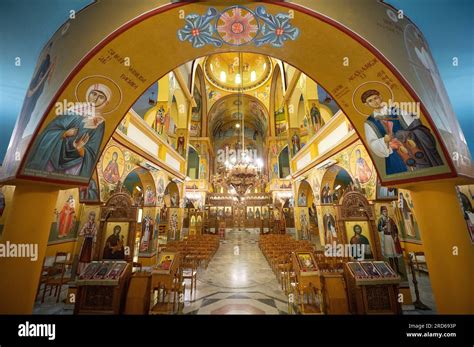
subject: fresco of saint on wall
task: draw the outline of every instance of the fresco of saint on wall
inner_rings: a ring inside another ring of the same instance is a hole
[[[105,128],[105,115],[113,111],[119,105],[122,96],[119,87],[111,80],[101,76],[94,76],[81,80],[76,89],[76,98],[78,102],[74,107],[70,108],[59,114],[41,131],[34,142],[25,166],[25,174],[68,177],[75,179],[80,178],[89,180],[97,160]]]
[[[431,130],[422,121],[415,107],[405,109],[396,105],[392,90],[383,83],[374,81],[366,83],[358,87],[353,96],[353,102],[359,112],[367,117],[364,124],[365,138],[369,148],[376,157],[383,158],[385,165],[385,175],[390,175],[427,169],[445,165],[437,146],[437,142]]]

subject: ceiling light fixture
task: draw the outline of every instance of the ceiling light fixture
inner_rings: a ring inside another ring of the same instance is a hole
[[[250,76],[251,82],[257,81],[256,80],[256,71],[254,70],[252,71],[251,72]]]
[[[225,71],[221,71],[220,74],[220,79],[222,82],[226,82],[226,75]]]

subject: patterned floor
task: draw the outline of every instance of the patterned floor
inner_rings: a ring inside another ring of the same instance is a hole
[[[188,291],[185,303],[184,313],[193,314],[287,314],[288,310],[287,299],[262,253],[258,247],[258,234],[252,231],[228,229],[226,233],[226,238],[221,243],[219,249],[209,264],[208,269],[200,269],[197,276],[198,280],[196,292],[191,298]]]
[[[227,229],[225,239],[221,241],[220,247],[209,264],[207,269],[199,269],[197,277],[197,288],[191,297],[189,289],[186,292],[183,314],[243,314],[288,314],[288,306],[286,297],[258,246],[258,232],[251,230],[239,230]],[[435,314],[436,310],[428,275],[417,273],[418,283],[422,302],[432,309],[427,311],[416,310],[412,305],[403,305],[404,314]],[[33,314],[72,314],[73,307],[62,302],[68,292],[65,285],[61,290],[60,302],[56,303],[55,297],[47,297],[43,304],[38,300],[34,309]],[[413,286],[410,280],[412,296],[415,297]],[[41,291],[37,299],[41,298]]]

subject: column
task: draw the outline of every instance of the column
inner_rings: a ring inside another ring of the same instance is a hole
[[[448,181],[425,183],[410,187],[411,194],[420,231],[431,283],[438,313],[443,314],[474,314],[474,251],[460,205],[453,183]]]
[[[33,309],[43,261],[45,254],[54,210],[58,193],[58,187],[29,183],[20,183],[15,189],[10,213],[6,222],[1,244],[6,245],[8,241],[11,246],[22,244],[32,245],[37,251],[37,258],[33,262],[30,258],[12,257],[0,257],[0,271],[2,284],[0,288],[0,314],[31,314]]]

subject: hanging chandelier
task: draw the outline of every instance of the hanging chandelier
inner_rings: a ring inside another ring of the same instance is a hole
[[[264,187],[268,179],[263,173],[262,167],[263,167],[261,160],[257,159],[255,164],[253,161],[242,159],[244,160],[237,161],[235,164],[229,163],[219,169],[216,175],[213,176],[212,182],[215,187],[225,187],[229,193],[238,195],[241,197],[248,193],[250,189]]]
[[[259,186],[261,173],[261,168],[254,164],[250,163],[239,162],[234,165],[231,165],[227,170],[226,174],[228,185],[234,188],[236,193],[241,196],[245,195],[251,187],[255,188]]]
[[[243,88],[242,53],[239,53],[239,78],[237,79],[239,84],[237,95],[238,100],[237,104],[238,110],[237,114],[242,114],[241,124],[236,123],[236,128],[240,128],[241,144],[241,150],[237,157],[225,162],[224,166],[219,168],[216,175],[213,176],[212,181],[215,187],[225,187],[229,193],[237,194],[241,197],[248,193],[250,189],[254,188],[264,187],[268,179],[263,173],[263,160],[250,155],[245,149],[245,114],[240,112],[241,99]]]

